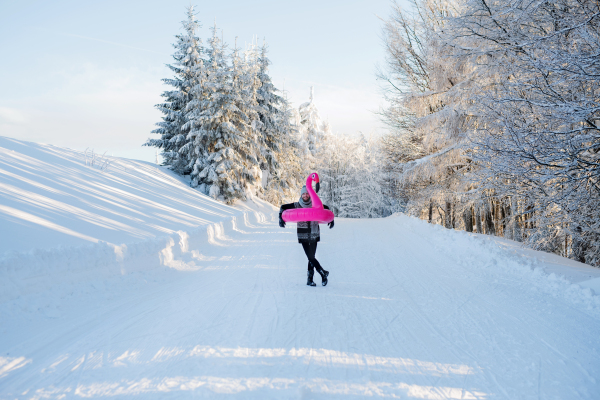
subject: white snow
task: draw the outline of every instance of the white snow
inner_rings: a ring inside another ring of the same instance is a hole
[[[295,226],[277,227],[276,209],[256,198],[232,208],[200,194],[167,170],[148,163],[115,158],[105,172],[86,165],[81,152],[0,137],[0,255],[0,348],[0,399],[119,398],[181,398],[326,399],[349,398],[478,399],[597,399],[600,392],[600,270],[556,256],[521,248],[518,242],[448,230],[399,214],[383,219],[337,219],[333,230],[323,229],[317,257],[330,273],[329,286],[306,287],[306,259],[295,237]]]

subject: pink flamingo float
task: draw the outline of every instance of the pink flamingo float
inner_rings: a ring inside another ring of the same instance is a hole
[[[332,211],[324,209],[322,202],[312,188],[312,182],[319,182],[319,177],[317,173],[312,173],[307,178],[306,183],[306,187],[312,201],[312,208],[304,208],[292,209],[284,211],[282,215],[283,220],[287,222],[312,221],[317,221],[321,224],[326,224],[334,220],[334,214]]]

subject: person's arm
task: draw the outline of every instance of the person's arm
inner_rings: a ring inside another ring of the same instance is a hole
[[[283,211],[290,209],[295,209],[295,203],[288,203],[290,204],[285,204],[280,207],[280,214],[284,212]]]
[[[326,225],[328,225],[330,229],[334,227],[334,221],[332,220],[331,222]],[[327,205],[323,205],[324,209],[330,210],[330,209]]]
[[[294,203],[288,203],[290,204],[285,204],[280,207],[279,214],[279,226],[283,228],[284,228],[286,224],[282,217],[282,213],[286,210],[290,209],[294,209],[295,207]]]

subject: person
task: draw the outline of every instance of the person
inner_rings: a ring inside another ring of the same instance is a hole
[[[317,244],[320,240],[320,230],[318,221],[304,221],[302,222],[297,222],[297,234],[299,243],[301,244],[308,259],[307,285],[312,286],[316,286],[313,280],[314,274],[315,268],[321,277],[323,286],[327,286],[329,272],[323,269],[319,262],[315,257],[317,248]],[[298,202],[285,204],[280,207],[279,216],[279,226],[284,228],[286,224],[282,217],[284,210],[299,208],[308,208],[312,207],[312,198],[304,185],[301,190],[301,195]],[[331,230],[334,225],[334,220],[327,224]],[[315,191],[318,192],[320,184],[317,182]],[[329,206],[323,205],[324,208],[329,210]]]

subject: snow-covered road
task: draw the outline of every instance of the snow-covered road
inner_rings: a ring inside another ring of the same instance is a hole
[[[163,255],[164,267],[94,281],[75,294],[60,295],[50,309],[26,309],[33,301],[21,298],[3,305],[0,332],[0,399],[82,398],[188,398],[324,399],[349,398],[482,399],[595,399],[600,398],[600,315],[597,297],[556,277],[548,276],[492,241],[473,235],[445,230],[402,215],[378,220],[338,220],[334,229],[324,231],[316,256],[330,273],[329,286],[306,287],[305,282],[306,259],[295,238],[295,226],[279,229],[273,215],[263,218],[257,213],[243,213],[229,221],[209,227],[205,236],[182,235]]]
[[[306,287],[306,259],[295,237],[295,225],[279,229],[273,207],[257,199],[229,207],[203,195],[167,169],[140,161],[110,158],[110,168],[100,171],[82,152],[0,137],[0,399],[119,398],[123,399],[208,398],[297,399],[376,398],[459,399],[600,399],[600,270],[551,255],[531,251],[507,240],[452,231],[401,215],[371,220],[337,220],[334,230],[324,229],[316,256],[330,273],[329,286]]]

